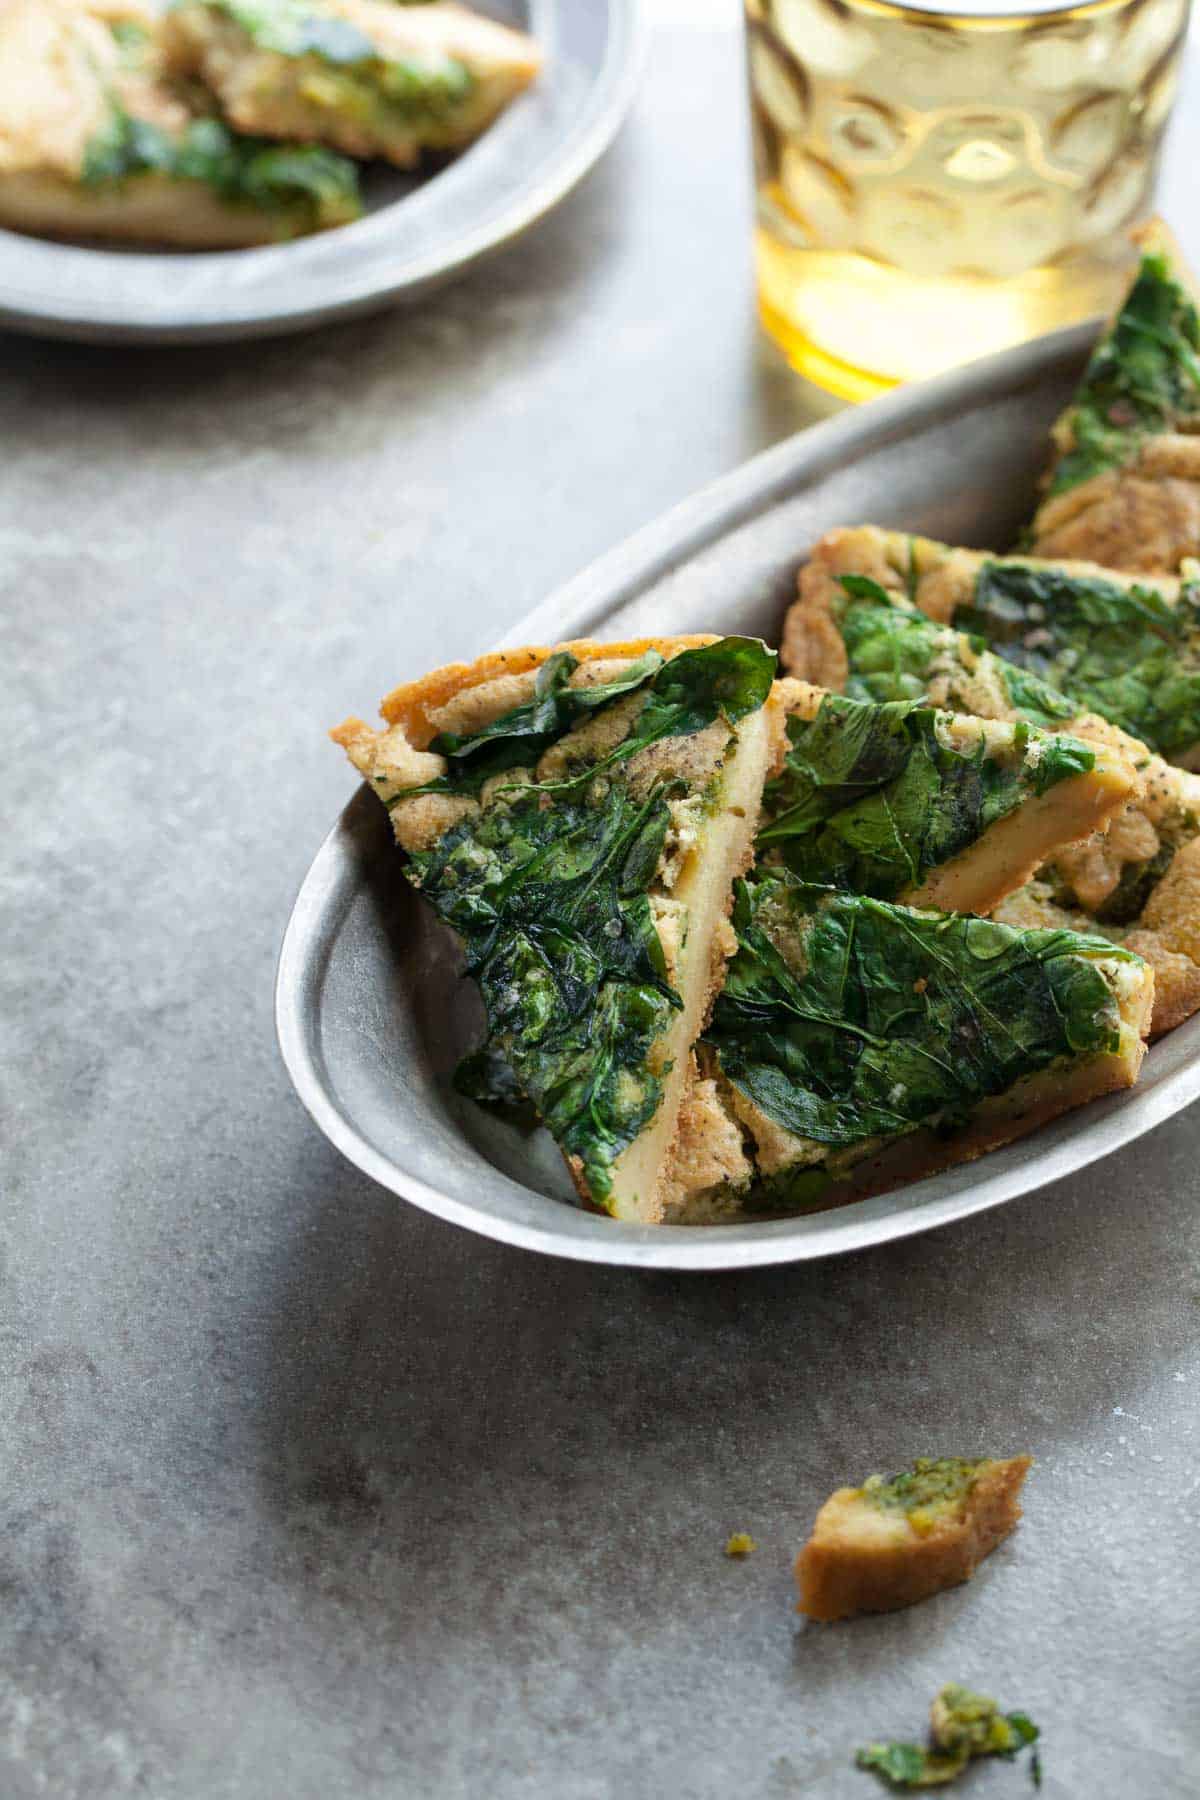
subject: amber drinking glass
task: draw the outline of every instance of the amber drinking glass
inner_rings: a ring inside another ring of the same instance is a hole
[[[1190,0],[1099,0],[1087,5],[1010,11],[965,0],[946,11],[871,0],[745,0],[757,188],[756,258],[762,320],[798,369],[828,389],[854,400],[1104,310],[1115,300],[1131,262],[1128,228],[1149,210],[1161,135],[1172,104]]]

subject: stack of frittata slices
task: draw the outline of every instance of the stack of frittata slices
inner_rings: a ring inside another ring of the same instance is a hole
[[[274,241],[347,223],[362,213],[357,159],[380,158],[407,169],[425,152],[459,150],[481,133],[538,72],[541,54],[531,39],[446,0],[415,5],[377,0],[0,0],[0,224],[39,234],[118,239],[199,248],[230,248]]]
[[[522,650],[443,670],[388,697],[382,732],[352,719],[334,733],[389,809],[410,877],[457,934],[486,1005],[487,1038],[458,1071],[459,1089],[486,1103],[531,1108],[559,1141],[583,1200],[628,1221],[687,1223],[832,1204],[977,1156],[1100,1094],[1136,1081],[1147,1040],[1200,1008],[1200,774],[1200,608],[1200,543],[1179,493],[1189,419],[1200,420],[1196,311],[1160,242],[1154,245],[1054,439],[1059,455],[1034,533],[1055,529],[1053,503],[1078,485],[1111,564],[1114,508],[1169,518],[1171,565],[1149,576],[1084,562],[983,555],[869,527],[832,533],[815,549],[784,627],[781,680],[772,653],[754,639],[674,639]],[[1177,440],[1168,500],[1147,490],[1164,435]]]

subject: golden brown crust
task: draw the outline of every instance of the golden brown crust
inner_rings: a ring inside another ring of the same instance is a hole
[[[1162,880],[1155,887],[1134,930],[1124,935],[1125,946],[1141,955],[1155,969],[1157,986],[1152,1033],[1155,1037],[1172,1028],[1200,1009],[1200,839],[1195,839],[1178,850]]]
[[[1200,439],[1180,434],[1164,434],[1148,441],[1132,461],[1119,470],[1108,470],[1046,501],[1035,516],[1032,549],[1039,558],[1089,558],[1112,569],[1146,573],[1177,570],[1183,559],[1200,555]]]
[[[797,1610],[814,1619],[829,1622],[859,1614],[898,1610],[969,1579],[981,1561],[1012,1531],[1022,1515],[1018,1496],[1033,1459],[1023,1455],[985,1463],[960,1510],[935,1519],[926,1534],[919,1534],[903,1515],[882,1515],[855,1489],[838,1489],[819,1511],[810,1539],[796,1558],[795,1573],[800,1595]]]
[[[664,1210],[668,1213],[685,1204],[690,1196],[727,1186],[737,1190],[749,1185],[754,1170],[745,1150],[742,1133],[720,1098],[715,1079],[698,1075],[693,1062],[687,1090],[680,1109],[677,1133],[667,1161],[668,1173],[664,1186]]]

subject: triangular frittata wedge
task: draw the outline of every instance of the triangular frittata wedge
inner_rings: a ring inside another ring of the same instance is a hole
[[[776,683],[775,698],[785,715],[786,732],[767,787],[758,841],[759,863],[784,865],[802,879],[906,904],[986,914],[1057,852],[1105,827],[1139,790],[1139,776],[1119,751],[1027,725],[958,715],[916,702],[876,703],[854,700],[790,678]]]
[[[1030,534],[1030,546],[1040,557],[1085,558],[1114,569],[1175,571],[1186,557],[1200,557],[1200,323],[1195,282],[1167,227],[1157,219],[1136,234],[1143,254],[1138,273],[1118,312],[1096,346],[1074,399],[1053,430],[1055,456]]]
[[[1054,726],[1096,746],[1107,745],[1135,767],[1142,790],[1103,832],[1056,854],[1041,872],[1036,894],[1023,889],[1023,905],[1044,907],[1050,897],[1077,929],[1101,931],[1137,950],[1155,968],[1157,980],[1153,1035],[1169,1030],[1200,1007],[1200,777],[1169,764],[1119,728],[1093,714],[1076,714],[1076,703],[1031,673],[994,655],[975,637],[933,621],[906,598],[894,565],[902,539],[870,529],[830,534],[801,574],[801,597],[787,617],[782,652],[786,668],[856,697],[890,701],[924,695],[932,704],[980,716]],[[891,559],[880,552],[891,543]]]
[[[384,730],[351,718],[333,733],[390,812],[410,878],[459,937],[485,1006],[489,1038],[459,1071],[459,1089],[480,1100],[530,1102],[562,1148],[582,1198],[622,1219],[653,1222],[662,1217],[664,1173],[691,1055],[733,940],[727,923],[733,880],[750,862],[771,742],[769,699],[776,657],[754,638],[682,637],[609,645],[586,642],[497,653],[471,666],[455,665],[394,691],[383,703]]]
[[[990,920],[907,908],[761,871],[738,887],[733,919],[739,944],[700,1047],[700,1073],[681,1132],[671,1203],[673,1218],[700,1219],[743,1205],[797,1209],[865,1195],[979,1156],[1106,1092],[1133,1084],[1140,1069],[1153,1000],[1154,974],[1139,957],[1102,939],[1061,931],[1021,931]],[[711,1182],[699,1145],[720,1140],[732,1120],[742,1133],[743,1163]]]
[[[215,95],[225,116],[240,130],[272,138],[324,144],[356,157],[382,157],[403,168],[415,164],[423,151],[453,151],[473,141],[538,73],[542,54],[531,37],[446,0],[403,5],[390,0],[175,0],[164,22],[164,44],[175,73],[200,80]]]
[[[108,0],[6,0],[0,7],[0,223],[20,231],[219,249],[266,243],[347,222],[361,212],[355,165],[323,149],[297,146],[288,149],[239,135],[163,80],[154,16],[134,5]]]

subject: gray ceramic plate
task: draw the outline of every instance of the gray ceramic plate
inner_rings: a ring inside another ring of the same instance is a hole
[[[269,336],[368,311],[423,293],[512,239],[546,213],[577,183],[610,143],[632,99],[640,69],[643,40],[640,0],[481,0],[482,10],[532,31],[547,53],[544,75],[472,148],[436,174],[416,177],[372,167],[364,182],[368,214],[356,224],[284,245],[207,254],[111,250],[55,244],[0,230],[0,325],[86,341],[184,342]]]
[[[578,1259],[650,1267],[709,1269],[795,1261],[859,1248],[947,1223],[1037,1189],[1134,1139],[1200,1095],[1200,1016],[1152,1048],[1136,1089],[1104,1099],[985,1159],[877,1198],[809,1217],[703,1228],[629,1226],[579,1210],[549,1137],[523,1138],[452,1093],[447,1077],[480,1021],[469,985],[458,981],[450,941],[402,881],[385,810],[361,789],[322,846],[301,891],[284,940],[278,974],[277,1025],[283,1056],[301,1098],[321,1130],[351,1161],[392,1191],[447,1219],[510,1243]],[[507,634],[509,644],[697,630],[757,633],[774,642],[798,564],[821,533],[836,525],[871,521],[980,546],[1010,544],[1027,513],[1048,427],[1069,391],[1094,332],[1086,327],[1049,338],[833,419],[769,451],[675,510],[583,574]]]

